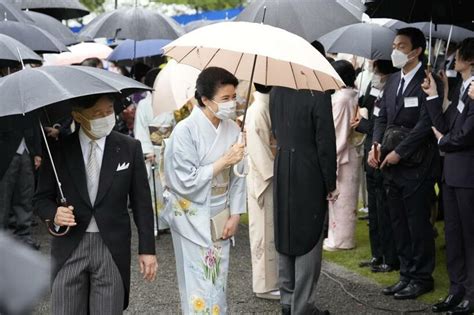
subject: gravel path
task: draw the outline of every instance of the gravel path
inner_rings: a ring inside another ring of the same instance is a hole
[[[381,288],[368,280],[334,264],[323,263],[323,271],[318,286],[318,295],[321,309],[328,309],[333,314],[409,314],[405,311],[426,309],[428,305],[415,301],[395,301],[391,298],[380,294]],[[165,234],[157,242],[157,251],[159,262],[159,271],[157,280],[153,283],[146,283],[141,280],[138,270],[137,259],[133,256],[130,304],[125,314],[179,314],[179,297],[176,278],[175,264],[171,238],[171,234]],[[259,299],[254,296],[251,289],[251,276],[250,253],[247,226],[241,226],[236,242],[236,247],[231,250],[230,272],[228,283],[228,301],[231,314],[280,314],[279,302]],[[39,240],[42,246],[41,251],[45,254],[49,253],[49,237],[42,226],[34,228],[35,237]],[[35,314],[49,314],[49,296],[46,296],[36,309]],[[394,311],[386,311],[378,310],[355,301],[344,291],[341,285],[349,292],[364,302],[373,306],[387,308]],[[133,254],[137,252],[136,237],[134,233],[133,250]],[[425,311],[417,314],[430,314]]]

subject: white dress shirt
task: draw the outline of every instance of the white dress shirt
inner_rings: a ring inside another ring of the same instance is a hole
[[[90,141],[94,141],[88,137],[81,128],[78,133],[82,152],[83,156],[84,164],[86,166],[88,161],[90,148]],[[106,139],[106,137],[104,137],[96,140],[95,141],[97,145],[96,157],[98,160],[99,171],[101,168],[104,150]],[[99,231],[94,215],[91,220],[86,231],[87,232],[99,232]]]
[[[416,67],[409,72],[405,74],[404,74],[402,69],[401,74],[401,79],[404,79],[404,87],[402,93],[404,93],[407,87],[418,71],[421,68],[422,64],[423,63],[419,62]],[[401,80],[397,89],[397,92],[400,88]]]

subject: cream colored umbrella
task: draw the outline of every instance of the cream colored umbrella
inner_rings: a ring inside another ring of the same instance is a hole
[[[180,63],[185,63],[201,70],[208,67],[215,66],[226,69],[242,80],[251,81],[254,59],[256,59],[253,81],[260,84],[272,86],[282,86],[297,89],[309,89],[322,91],[334,89],[338,89],[344,85],[342,81],[330,64],[311,44],[301,37],[282,29],[262,24],[246,22],[223,22],[202,27],[184,35],[164,47],[164,54],[174,58]]]
[[[195,84],[200,71],[193,67],[183,64],[179,64],[174,60],[170,60],[165,67],[161,70],[156,79],[154,85],[154,90],[152,94],[152,102],[154,114],[156,116],[166,112],[177,110],[187,103],[195,95]]]
[[[113,49],[108,46],[104,44],[93,42],[83,42],[78,44],[67,47],[70,51],[47,57],[48,62],[53,65],[65,65],[80,64],[85,60],[90,58],[94,58],[105,59],[112,53]]]

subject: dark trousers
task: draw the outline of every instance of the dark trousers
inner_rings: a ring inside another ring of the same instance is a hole
[[[8,168],[0,182],[0,229],[8,229],[9,215],[13,215],[16,223],[15,234],[21,237],[29,237],[31,224],[33,213],[32,200],[34,192],[34,181],[33,166],[29,153],[25,152],[21,155],[16,154],[13,158]]]
[[[390,217],[386,202],[386,195],[383,183],[383,174],[378,170],[372,170],[367,170],[366,177],[368,197],[369,221],[369,234],[372,257],[383,260],[384,263],[394,266],[399,266],[399,260],[396,251]]]
[[[394,235],[396,247],[400,262],[400,280],[417,283],[423,285],[432,285],[433,281],[432,274],[435,267],[435,246],[433,229],[430,221],[431,209],[431,204],[434,181],[426,180],[421,183],[416,183],[408,182],[401,184],[392,180],[386,180],[387,201]]]
[[[450,294],[460,295],[474,303],[474,188],[459,188],[450,186],[443,184],[443,197],[445,213],[445,229],[446,245],[447,265],[450,282]]]

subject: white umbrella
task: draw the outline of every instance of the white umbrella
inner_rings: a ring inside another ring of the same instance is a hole
[[[185,63],[201,70],[208,67],[215,66],[226,69],[242,80],[251,81],[253,69],[253,63],[255,58],[255,70],[253,81],[260,84],[272,86],[281,86],[296,89],[309,89],[322,91],[340,88],[345,85],[329,62],[308,42],[302,38],[285,30],[267,25],[247,22],[223,22],[203,27],[186,34],[164,47],[164,54],[174,58],[180,63]]]
[[[51,57],[49,61],[53,65],[69,65],[82,63],[85,59],[94,58],[105,59],[112,53],[113,49],[106,45],[98,43],[92,42],[84,42],[68,47],[70,51],[59,54]]]
[[[196,81],[200,71],[188,65],[178,63],[174,60],[170,60],[166,66],[161,70],[156,79],[154,85],[154,90],[152,94],[152,102],[154,114],[156,116],[166,112],[173,111],[180,108],[194,96]]]

